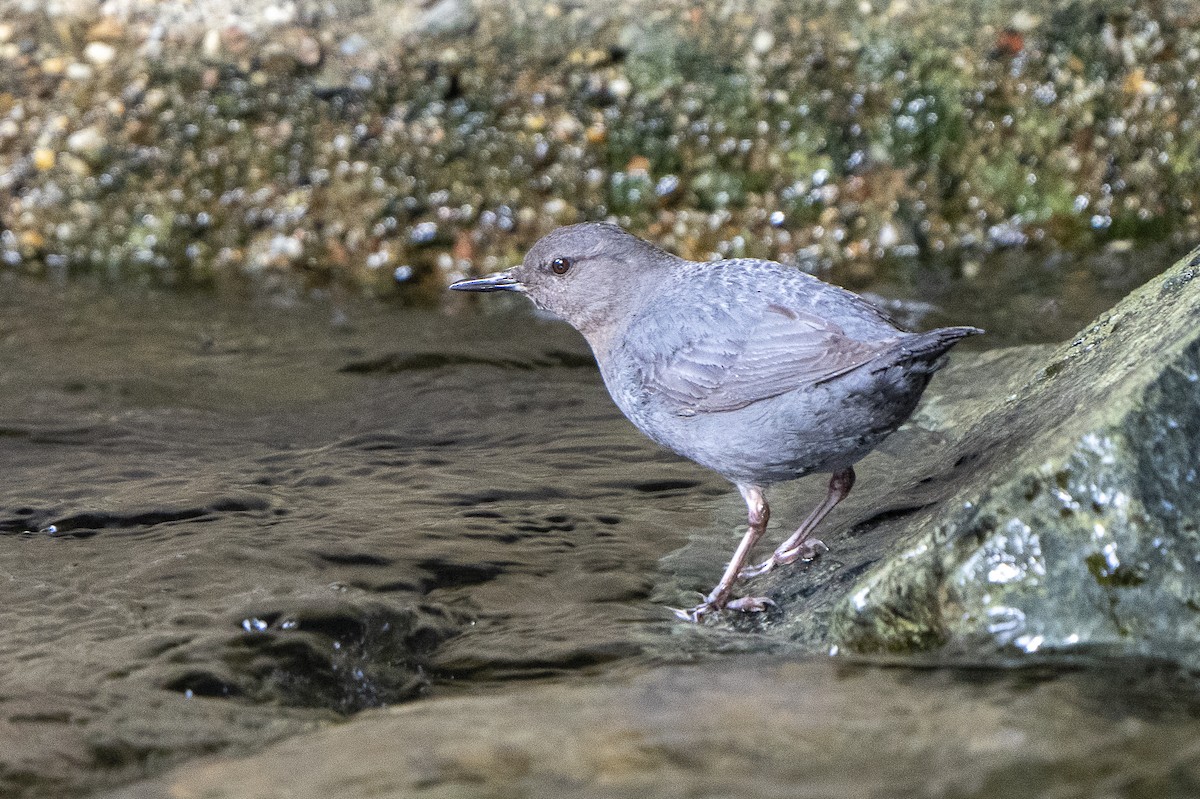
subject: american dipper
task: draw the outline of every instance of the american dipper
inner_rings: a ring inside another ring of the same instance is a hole
[[[762,597],[730,598],[735,581],[799,560],[810,560],[827,548],[810,533],[849,492],[855,481],[854,465],[909,417],[946,351],[962,338],[984,332],[974,327],[951,327],[915,334],[899,330],[876,308],[857,295],[782,264],[753,258],[700,263],[674,256],[609,223],[583,223],[557,229],[534,244],[519,267],[450,285],[460,291],[518,291],[575,327],[588,341],[610,394],[622,412],[652,440],[719,473],[736,485],[748,507],[749,527],[718,584],[695,608],[674,611],[691,622],[726,607],[746,611],[761,610],[772,602]],[[770,515],[763,488],[812,473],[832,473],[826,498],[765,562],[746,568],[747,557],[764,532]]]

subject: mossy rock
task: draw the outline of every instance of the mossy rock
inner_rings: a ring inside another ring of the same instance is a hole
[[[844,652],[909,652],[941,647],[976,655],[1088,650],[1155,655],[1200,662],[1200,385],[1200,248],[1138,290],[1062,347],[1005,351],[949,371],[940,392],[917,419],[953,440],[936,449],[938,461],[954,463],[933,481],[943,487],[921,509],[856,533],[892,542],[877,562],[860,555],[859,573],[782,625],[797,639],[814,637],[800,628],[818,616],[824,642]],[[785,578],[784,590],[799,596],[814,573],[795,572]]]

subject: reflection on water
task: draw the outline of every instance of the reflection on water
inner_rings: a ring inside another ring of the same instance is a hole
[[[754,637],[675,624],[663,603],[688,604],[682,586],[707,585],[728,551],[712,551],[709,572],[684,574],[677,585],[660,559],[694,537],[737,539],[742,509],[735,492],[716,476],[656,448],[623,419],[607,397],[583,340],[564,326],[515,310],[491,316],[426,312],[351,306],[348,325],[331,326],[327,309],[279,309],[210,298],[106,294],[11,281],[0,286],[0,490],[0,721],[12,728],[0,756],[0,794],[70,792],[128,779],[186,756],[263,744],[339,714],[462,687],[475,691],[505,680],[587,675],[770,646]],[[1004,324],[1025,311],[991,304],[988,319],[971,315],[988,303],[965,282],[952,291],[955,322],[1000,323],[1000,341],[1070,333],[1085,301],[1040,327]],[[1093,286],[1088,303],[1105,302],[1103,286]],[[932,312],[926,324],[952,321]]]

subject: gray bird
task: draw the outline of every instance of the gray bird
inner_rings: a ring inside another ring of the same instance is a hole
[[[984,332],[974,327],[951,327],[914,335],[897,329],[880,311],[857,295],[780,264],[753,258],[700,263],[674,256],[608,223],[583,223],[557,229],[534,244],[519,267],[450,285],[456,291],[518,291],[576,328],[588,341],[610,394],[622,412],[652,440],[719,473],[736,485],[748,507],[749,527],[716,587],[694,608],[674,612],[692,622],[723,608],[757,611],[773,603],[761,596],[730,600],[735,581],[799,560],[810,560],[828,548],[810,533],[849,492],[855,481],[854,465],[908,418],[947,350],[962,338]],[[747,557],[766,529],[769,513],[764,488],[813,473],[832,473],[826,498],[764,562],[746,568]]]

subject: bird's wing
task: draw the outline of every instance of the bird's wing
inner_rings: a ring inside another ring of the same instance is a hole
[[[638,358],[641,386],[678,406],[680,411],[721,412],[735,410],[784,393],[823,382],[865,364],[885,350],[895,340],[861,341],[849,337],[839,326],[811,312],[763,301],[757,308],[708,308],[685,323],[673,313],[642,320],[642,340],[658,341],[655,356]]]

